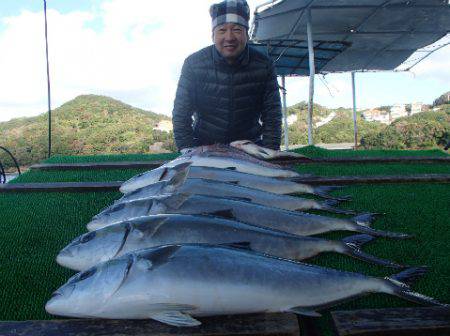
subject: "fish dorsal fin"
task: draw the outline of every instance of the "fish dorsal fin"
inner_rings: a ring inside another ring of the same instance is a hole
[[[228,170],[235,171],[238,169],[234,166],[230,166],[232,167],[227,167],[224,169]]]
[[[189,168],[191,164],[191,162],[185,162],[175,166],[171,169],[175,171],[175,172],[174,176],[167,181],[166,187],[168,187],[175,190],[176,189],[185,183],[189,170]]]
[[[293,307],[287,310],[287,312],[290,312],[299,315],[301,315],[313,317],[321,317],[322,315],[311,308],[306,307],[302,307],[298,306],[300,307]]]
[[[180,247],[179,245],[166,245],[155,249],[151,249],[151,250],[147,252],[143,252],[139,253],[139,262],[143,261],[142,260],[150,266],[149,269],[154,269],[168,262],[169,259],[177,252]]]
[[[233,248],[240,249],[244,250],[253,251],[251,247],[251,243],[249,242],[232,242],[234,243],[230,243],[218,244],[221,246]]]
[[[240,185],[240,181],[236,181],[238,180],[234,181],[226,181],[226,183],[228,183],[236,185]]]
[[[195,310],[194,306],[187,305],[165,304],[156,304],[149,307],[148,316],[152,319],[156,320],[160,322],[179,327],[192,327],[201,325],[201,322],[195,319],[186,312]]]
[[[225,210],[221,210],[213,212],[203,213],[206,215],[220,217],[228,219],[236,219],[236,217],[234,214],[232,209],[227,209]]]

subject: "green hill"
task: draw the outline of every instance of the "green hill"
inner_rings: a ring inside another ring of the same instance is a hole
[[[171,151],[175,149],[171,134],[152,129],[162,120],[169,120],[168,117],[136,108],[109,97],[93,95],[81,95],[52,111],[52,152],[61,155],[83,155],[121,153],[151,153],[149,147],[156,142],[162,142],[161,148]],[[14,155],[21,165],[26,166],[40,161],[46,157],[48,145],[48,115],[44,113],[36,117],[15,119],[7,122],[0,123],[0,136],[2,140],[1,145],[9,149]],[[0,160],[7,166],[11,165],[9,158],[0,152]]]
[[[433,148],[441,146],[445,146],[450,138],[450,104],[439,106],[439,110],[423,112],[407,117],[399,118],[389,125],[384,127],[381,130],[370,132],[361,138],[361,144],[364,148],[371,149],[375,148],[392,149],[418,149]]]
[[[322,120],[334,113],[335,115],[333,119],[324,125],[314,128],[313,133],[314,143],[333,143],[354,142],[353,127],[353,121],[352,110],[347,108],[330,109],[318,104],[314,104],[313,121],[315,125]],[[307,113],[308,107],[306,102],[305,101],[288,108],[288,115],[297,115],[297,120],[289,126],[289,141],[291,145],[303,144],[307,144],[307,134],[308,130],[307,117]],[[383,125],[377,122],[368,122],[361,118],[360,112],[357,113],[358,132],[360,137],[372,132],[378,131],[383,128]]]

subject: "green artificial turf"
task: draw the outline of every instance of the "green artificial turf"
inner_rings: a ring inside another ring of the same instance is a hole
[[[406,163],[368,163],[366,164],[307,164],[297,166],[297,170],[301,173],[311,173],[321,176],[352,175],[399,175],[422,174],[450,174],[450,164],[426,164],[418,163],[414,164]],[[55,182],[72,182],[125,181],[134,176],[149,170],[146,168],[140,168],[136,169],[123,169],[87,170],[59,171],[31,170],[14,179],[11,183],[27,183],[38,182],[42,183]]]
[[[321,163],[319,164],[307,164],[296,166],[297,170],[302,173],[312,173],[325,176],[350,175],[390,175],[413,174],[450,174],[450,165],[443,163],[439,164],[419,163],[389,163],[331,164]],[[138,174],[149,170],[144,168],[140,169],[120,169],[61,171],[47,171],[31,170],[23,174],[10,183],[53,182],[75,182],[114,181],[124,181]],[[343,157],[385,157],[408,156],[432,156],[436,157],[447,156],[445,152],[438,150],[419,151],[415,150],[404,151],[392,150],[329,150],[312,146],[301,148],[295,151],[308,156],[320,158]],[[54,156],[43,162],[49,163],[77,163],[98,162],[131,161],[170,160],[178,156],[177,152],[167,154],[139,154],[84,156]]]
[[[367,175],[401,175],[424,174],[450,174],[450,164],[442,163],[443,164],[436,163],[432,164],[420,163],[362,163],[342,164],[306,164],[297,166],[296,170],[301,173],[312,173],[319,176],[344,176]]]
[[[59,163],[74,163],[105,162],[128,161],[141,161],[164,160],[171,160],[175,158],[181,154],[178,153],[169,153],[165,154],[126,154],[120,155],[116,154],[106,155],[99,155],[77,156],[62,156],[56,155],[51,157],[42,163],[50,163],[54,164]]]
[[[380,157],[413,156],[425,156],[440,157],[449,156],[446,152],[438,149],[432,150],[328,150],[320,147],[310,146],[306,146],[293,151],[313,158],[355,157]],[[167,154],[135,154],[113,155],[70,156],[62,156],[56,155],[42,162],[45,163],[77,163],[100,162],[129,161],[141,161],[164,160],[170,160],[176,158],[180,153],[169,153]]]
[[[52,293],[74,273],[57,265],[54,261],[58,251],[78,235],[85,232],[85,226],[93,216],[121,195],[116,192],[60,193],[0,193],[0,228],[2,235],[0,242],[0,320],[35,320],[56,318],[45,313],[44,306]],[[450,242],[450,189],[448,184],[391,184],[387,185],[366,185],[346,187],[336,193],[350,195],[354,198],[341,206],[359,211],[386,213],[375,221],[373,227],[378,229],[410,233],[416,236],[408,240],[377,239],[363,248],[365,252],[413,266],[426,265],[430,267],[429,273],[417,281],[413,289],[450,304],[450,267],[449,262]],[[364,165],[306,165],[302,167],[318,175],[338,175],[381,174],[445,172],[447,166],[443,164],[388,164],[390,165],[370,164]],[[70,181],[106,181],[123,180],[143,170],[122,169],[68,172],[33,171],[23,175],[15,182],[54,182],[66,179]],[[392,269],[368,264],[349,257],[328,253],[312,259],[310,263],[377,276],[387,276],[398,272]],[[384,294],[376,294],[341,305],[333,309],[346,309],[415,306],[407,302]],[[324,317],[316,320],[324,335],[331,335],[329,313],[324,313]],[[332,239],[339,239],[352,234],[340,232],[323,236]]]
[[[398,157],[419,156],[444,157],[449,155],[442,150],[438,149],[430,150],[354,150],[350,149],[342,150],[328,150],[324,148],[312,146],[308,146],[297,149],[293,151],[312,158],[328,158],[351,157]]]
[[[134,176],[149,170],[145,168],[139,168],[137,169],[108,169],[102,170],[98,169],[92,170],[80,170],[66,171],[52,170],[48,171],[42,170],[31,170],[19,176],[9,183],[31,183],[33,182],[38,183],[61,182],[94,182],[117,181],[125,181]]]

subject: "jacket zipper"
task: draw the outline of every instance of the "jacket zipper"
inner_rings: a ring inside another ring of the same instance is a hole
[[[232,138],[233,134],[233,128],[235,116],[234,114],[234,110],[233,106],[234,106],[233,102],[234,98],[233,92],[234,88],[233,84],[234,76],[234,69],[231,70],[230,83],[230,94],[229,113],[229,122],[228,139],[230,142],[234,139]]]

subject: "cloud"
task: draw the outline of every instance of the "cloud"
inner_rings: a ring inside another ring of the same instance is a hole
[[[49,38],[49,50],[53,108],[80,94],[89,93],[110,95],[135,106],[167,114],[171,113],[178,77],[184,58],[199,49],[211,43],[210,21],[208,10],[212,0],[197,0],[193,2],[170,0],[159,2],[143,0],[112,0],[103,2],[95,12],[71,12],[64,15],[53,9],[48,10]],[[7,51],[0,54],[0,71],[2,78],[0,85],[0,120],[45,112],[47,103],[44,32],[42,12],[22,12],[20,15],[2,19],[5,29],[0,32],[0,49]]]
[[[154,1],[142,0],[104,0],[87,11],[75,11],[62,13],[54,9],[48,9],[50,66],[52,90],[52,107],[55,108],[78,95],[87,93],[108,95],[134,106],[170,115],[179,75],[184,58],[199,49],[211,44],[210,18],[208,11],[210,5],[218,0],[197,0],[193,1],[177,0]],[[47,94],[43,12],[23,11],[20,15],[0,18],[0,73],[2,77],[0,84],[0,121],[22,116],[36,115],[47,110]],[[320,79],[316,78],[315,101],[323,105],[334,107],[352,105],[350,74],[336,74],[325,77],[332,95]],[[439,81],[446,85],[450,76],[450,47],[441,50],[424,61],[414,71],[418,77]],[[309,82],[307,78],[287,78],[288,106],[307,99]],[[249,0],[251,11],[264,0]],[[379,97],[377,105],[382,105],[384,97]],[[367,101],[375,99],[367,92]]]

